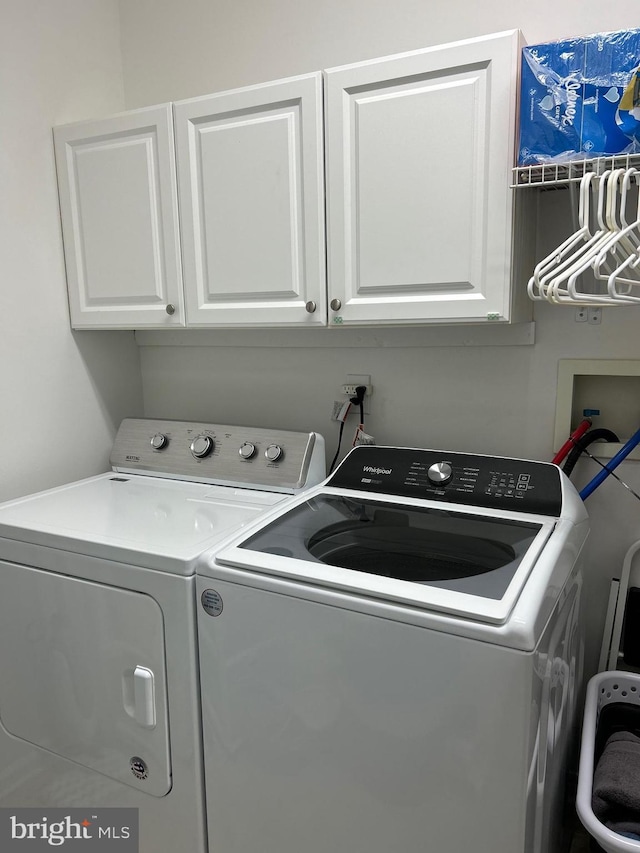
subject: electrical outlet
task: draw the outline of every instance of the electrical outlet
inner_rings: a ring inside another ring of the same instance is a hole
[[[346,377],[341,389],[344,396],[351,397],[355,396],[357,386],[363,386],[366,388],[365,395],[363,402],[364,414],[370,414],[370,402],[369,398],[373,391],[373,387],[371,383],[371,374],[352,374],[348,373]]]
[[[357,387],[362,387],[363,383],[357,383],[353,384],[349,383],[350,384],[342,384],[342,394],[350,396],[355,396]],[[365,389],[365,397],[371,395],[373,389],[371,385],[364,385]]]

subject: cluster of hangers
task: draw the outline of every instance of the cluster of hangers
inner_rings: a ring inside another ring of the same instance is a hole
[[[629,214],[627,203],[633,186],[637,187],[640,177],[640,170],[633,168],[606,169],[600,176],[593,172],[586,172],[580,181],[579,194],[578,229],[551,253],[537,264],[527,286],[530,299],[560,304],[603,306],[640,304],[640,198],[633,215]],[[591,210],[595,202],[596,211]]]

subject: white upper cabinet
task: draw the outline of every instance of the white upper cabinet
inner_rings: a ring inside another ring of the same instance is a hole
[[[324,201],[322,99],[322,77],[321,72],[180,102],[174,105],[187,324],[191,326],[222,326],[325,325],[327,316],[324,229]]]
[[[415,323],[428,321],[455,322],[511,319],[512,194],[509,174],[513,165],[518,67],[520,56],[519,32],[514,31],[326,70],[328,280],[329,324]]]
[[[171,105],[166,105],[131,112],[106,119],[54,128],[54,136],[71,318],[73,328],[129,328],[181,326],[184,322]]]
[[[520,37],[516,30],[187,100],[54,130],[72,323],[75,328],[250,327],[451,323],[518,320],[520,282],[514,283],[512,251],[514,200],[510,184],[514,155]],[[524,255],[526,239],[518,239],[518,258]]]

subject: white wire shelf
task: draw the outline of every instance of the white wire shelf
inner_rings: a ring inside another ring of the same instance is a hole
[[[571,160],[564,163],[551,163],[517,167],[512,170],[513,178],[512,188],[541,187],[550,187],[566,185],[580,181],[584,174],[588,172],[593,172],[598,176],[608,169],[617,168],[623,168],[640,167],[640,154],[636,153]]]

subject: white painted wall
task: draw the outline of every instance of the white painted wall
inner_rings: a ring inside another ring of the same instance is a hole
[[[481,4],[470,0],[395,0],[287,0],[120,0],[121,6],[125,91],[128,108],[184,98],[399,52],[518,27],[530,44],[554,38],[636,26],[638,9],[633,0],[622,0],[610,6],[590,3],[514,0],[487,0]]]
[[[119,31],[119,14],[116,0],[0,0],[0,238],[0,287],[3,322],[0,341],[0,499],[6,499],[105,470],[115,430],[123,416],[141,412],[141,384],[138,353],[132,333],[72,332],[69,324],[51,126],[120,110],[124,106]]]
[[[348,332],[341,347],[341,330],[327,330],[301,340],[297,333],[190,333],[160,337],[156,334],[139,335],[146,414],[243,422],[323,431],[332,450],[338,430],[328,419],[334,397],[347,372],[371,374],[375,390],[367,423],[379,441],[551,459],[558,359],[566,358],[640,358],[640,310],[605,309],[601,327],[575,324],[572,310],[543,305],[535,307],[536,341],[535,346],[466,346],[476,333],[455,331],[443,347],[442,330],[410,332],[411,347],[398,346],[404,337],[395,330]],[[129,108],[178,99],[514,27],[521,28],[528,43],[637,25],[637,0],[623,0],[611,6],[551,0],[476,3],[471,0],[426,3],[419,0],[261,0],[245,4],[230,0],[121,0],[122,36],[126,101]],[[611,576],[618,571],[628,545],[640,536],[640,505],[619,485],[610,481],[589,500],[593,531],[589,552],[589,644],[591,661],[600,642],[603,609]],[[539,256],[571,228],[566,193],[548,193],[540,197]],[[619,471],[637,486],[640,476],[638,463],[625,463]],[[506,341],[506,333],[496,328],[495,341]],[[586,480],[594,463],[576,475]]]

